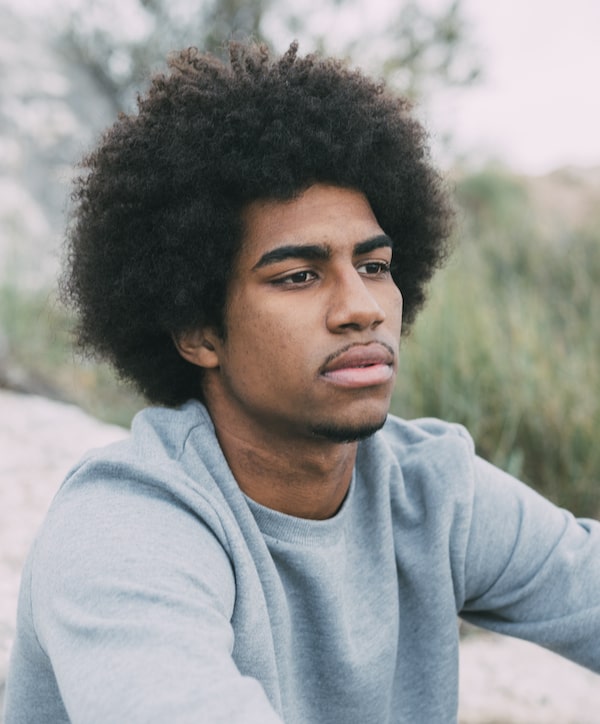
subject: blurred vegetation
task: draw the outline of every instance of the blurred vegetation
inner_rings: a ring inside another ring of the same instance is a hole
[[[222,55],[227,40],[250,38],[266,42],[280,52],[285,50],[292,39],[299,39],[302,53],[314,50],[350,58],[368,71],[383,76],[402,93],[423,102],[428,94],[440,86],[467,85],[476,80],[480,73],[477,50],[471,40],[471,29],[463,14],[462,0],[448,0],[434,9],[417,0],[404,0],[381,7],[373,14],[369,0],[306,0],[300,5],[269,0],[91,0],[84,4],[58,0],[64,11],[59,14],[58,44],[73,62],[88,70],[98,89],[119,111],[132,105],[139,87],[147,78],[149,69],[161,68],[169,51],[191,46]]]
[[[531,184],[495,168],[462,175],[456,181],[459,245],[452,260],[433,282],[429,304],[403,344],[399,379],[392,410],[403,417],[435,416],[467,425],[481,455],[532,485],[558,503],[584,515],[600,516],[600,447],[596,442],[600,423],[600,291],[600,220],[590,204],[591,211],[549,225],[547,216],[553,209],[533,204]],[[116,382],[107,366],[75,360],[69,344],[70,321],[51,295],[19,294],[8,280],[0,289],[0,329],[4,329],[4,353],[28,375],[30,388],[40,381],[58,397],[73,401],[104,420],[125,424],[144,402]]]
[[[481,455],[535,487],[556,502],[582,514],[600,516],[600,447],[596,441],[600,422],[600,292],[600,224],[593,214],[548,229],[542,210],[533,205],[527,184],[498,170],[490,169],[458,179],[456,189],[459,213],[460,244],[450,265],[434,280],[429,304],[404,344],[393,410],[404,417],[432,416],[463,423],[471,432]]]
[[[76,404],[104,421],[128,426],[133,416],[145,403],[133,390],[119,382],[110,368],[104,363],[83,359],[74,352],[71,337],[73,321],[58,302],[53,292],[23,292],[12,281],[0,279],[0,386],[43,395],[49,398]]]

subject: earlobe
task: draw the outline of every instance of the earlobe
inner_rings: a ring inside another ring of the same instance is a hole
[[[179,335],[173,335],[173,341],[180,355],[189,362],[200,367],[207,368],[215,368],[219,366],[218,346],[216,333],[209,329],[202,329],[182,333]]]

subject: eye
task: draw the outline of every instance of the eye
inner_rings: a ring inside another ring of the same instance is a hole
[[[358,272],[369,276],[383,276],[390,272],[390,263],[382,261],[369,261],[356,267]]]
[[[271,284],[285,286],[302,285],[310,282],[317,278],[317,276],[315,272],[308,270],[300,270],[286,276],[273,280]]]

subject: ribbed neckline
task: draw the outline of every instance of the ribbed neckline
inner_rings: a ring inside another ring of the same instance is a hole
[[[347,495],[337,513],[331,518],[324,520],[317,520],[301,518],[285,514],[261,505],[244,494],[247,503],[263,535],[278,541],[308,546],[334,542],[342,535],[355,487],[354,473]]]

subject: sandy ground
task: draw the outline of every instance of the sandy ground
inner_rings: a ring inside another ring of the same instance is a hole
[[[127,434],[123,429],[99,423],[75,407],[49,401],[44,398],[0,391],[0,700],[13,635],[20,571],[24,558],[51,498],[65,474],[85,450],[104,445]],[[533,645],[504,637],[470,631],[461,643],[460,718],[461,724],[600,724],[600,677]]]

